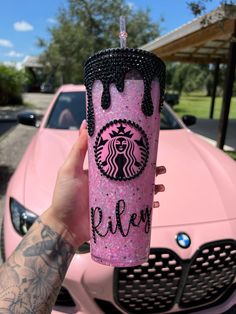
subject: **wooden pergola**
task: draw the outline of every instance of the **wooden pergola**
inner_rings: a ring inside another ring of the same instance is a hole
[[[211,119],[213,116],[215,99],[217,82],[218,82],[219,64],[223,63],[227,64],[221,114],[219,125],[217,141],[217,146],[222,149],[224,145],[227,129],[229,112],[235,73],[236,57],[236,5],[223,5],[205,16],[198,18],[163,36],[158,38],[140,48],[150,51],[156,54],[165,61],[180,62],[191,62],[205,64],[215,64],[215,76],[210,115]]]

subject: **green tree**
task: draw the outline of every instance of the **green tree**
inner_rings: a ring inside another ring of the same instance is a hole
[[[21,93],[23,89],[26,79],[23,71],[18,70],[13,67],[7,66],[0,64],[0,106],[2,106],[12,104],[21,104],[22,102],[22,98]]]
[[[206,12],[206,3],[208,2],[212,2],[212,0],[196,0],[194,1],[187,1],[187,5],[189,9],[190,9],[194,16],[197,16],[202,14]],[[225,5],[229,4],[233,5],[234,4],[234,0],[222,0],[218,2],[221,5]]]
[[[125,0],[68,0],[68,7],[60,9],[57,16],[57,25],[49,29],[51,40],[48,42],[42,39],[39,39],[38,45],[44,48],[41,59],[45,66],[46,71],[48,75],[54,74],[59,84],[64,83],[79,83],[83,81],[83,65],[87,58],[95,52],[105,48],[115,47],[119,46],[119,16],[124,14],[127,18],[128,46],[134,48],[139,46],[152,40],[159,35],[159,24],[151,22],[148,9],[145,11],[137,10],[126,4]]]
[[[179,63],[173,62],[166,62],[166,89],[167,91],[171,91],[171,90],[175,89],[173,85],[173,81],[174,75],[178,66],[179,66]]]
[[[206,79],[208,75],[209,72],[208,65],[203,65],[183,63],[175,63],[167,66],[167,79],[169,76],[170,80],[167,88],[178,91],[179,95],[183,92],[189,93],[196,90],[200,90],[204,88],[206,88]],[[169,73],[171,70],[171,74]]]

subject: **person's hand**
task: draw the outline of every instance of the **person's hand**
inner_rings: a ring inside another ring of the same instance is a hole
[[[53,224],[53,228],[57,231],[64,234],[65,238],[75,247],[79,246],[85,241],[89,240],[89,232],[88,187],[88,174],[87,170],[83,170],[84,159],[87,151],[87,142],[88,138],[86,126],[88,126],[84,120],[79,131],[79,139],[74,145],[68,157],[63,165],[59,170],[53,196],[52,204],[45,214],[44,217],[45,222]]]

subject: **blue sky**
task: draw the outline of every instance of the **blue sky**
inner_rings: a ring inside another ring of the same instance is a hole
[[[36,46],[37,38],[49,38],[48,27],[55,25],[55,20],[59,7],[66,6],[67,2],[66,0],[6,0],[1,2],[0,17],[0,62],[9,62],[20,63],[27,55],[36,55],[40,54],[40,49]],[[135,8],[133,9],[145,9],[149,7],[151,11],[151,17],[153,21],[158,21],[162,16],[165,21],[161,24],[162,34],[164,34],[185,23],[193,19],[193,16],[187,7],[185,0],[127,0],[127,2]],[[207,12],[219,6],[220,0],[212,0],[207,5]]]

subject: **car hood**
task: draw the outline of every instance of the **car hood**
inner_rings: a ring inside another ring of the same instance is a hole
[[[78,137],[78,131],[59,130],[51,129],[41,129],[34,138],[27,155],[28,159],[27,168],[25,178],[24,201],[26,207],[37,214],[41,214],[46,209],[50,206],[58,170],[62,165],[72,146]]]
[[[158,177],[156,181],[165,185],[166,191],[158,194],[155,198],[160,202],[161,206],[153,214],[153,226],[164,226],[188,224],[207,222],[236,218],[236,211],[232,208],[235,202],[236,188],[236,163],[219,150],[215,148],[202,139],[197,135],[185,129],[179,130],[165,130],[160,133],[159,149],[157,161],[157,165],[165,165],[167,169],[167,173]],[[72,146],[78,137],[78,131],[70,131],[60,130],[44,129],[39,131],[35,137],[28,153],[28,162],[25,180],[25,206],[39,215],[50,206],[52,196],[58,169],[62,165]],[[84,167],[87,168],[87,157]]]
[[[231,219],[236,217],[235,205],[236,185],[236,163],[224,153],[207,142],[206,140],[186,129],[172,131],[164,131],[160,133],[159,151],[157,161],[157,165],[165,165],[167,169],[167,174],[158,177],[157,182],[164,184],[166,189],[164,193],[157,194],[155,198],[160,202],[160,208],[153,212],[153,225],[158,226],[163,226],[202,223]]]

